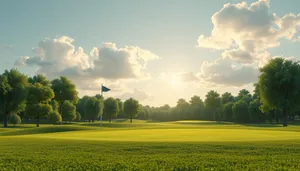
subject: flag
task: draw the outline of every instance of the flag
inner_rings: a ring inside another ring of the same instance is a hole
[[[103,92],[107,92],[111,90],[111,89],[108,88],[102,85],[101,90]]]

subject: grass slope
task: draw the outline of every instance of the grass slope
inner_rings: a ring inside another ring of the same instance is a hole
[[[100,131],[99,123],[88,124],[84,123],[54,126],[50,125],[44,125],[40,128],[33,128],[34,125],[22,125],[18,128],[0,129],[0,170],[121,170],[300,170],[300,135],[300,126],[291,126],[286,128],[278,127],[275,125],[238,125],[230,123],[200,122],[189,121],[158,123],[149,123],[140,121],[130,124],[125,121],[119,121],[111,124],[104,123],[103,131]]]

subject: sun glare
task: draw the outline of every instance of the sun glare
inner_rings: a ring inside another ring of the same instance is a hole
[[[172,76],[171,81],[171,85],[174,87],[179,87],[181,83],[181,80],[176,76]]]

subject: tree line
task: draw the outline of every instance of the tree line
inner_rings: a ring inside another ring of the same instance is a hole
[[[128,99],[124,103],[119,99],[109,98],[105,99],[100,95],[98,94],[92,97],[90,96],[85,96],[79,99],[76,87],[70,80],[65,77],[61,77],[50,81],[46,79],[43,75],[37,75],[32,77],[28,77],[14,69],[4,71],[6,72],[0,75],[0,118],[3,122],[3,127],[8,127],[8,122],[14,124],[18,124],[25,119],[35,121],[37,127],[39,127],[41,119],[47,123],[59,124],[63,121],[68,122],[75,121],[86,121],[93,122],[99,118],[104,112],[110,122],[112,118],[121,113],[125,116],[129,117],[132,120],[139,113],[140,105],[138,101],[132,98]]]
[[[18,124],[23,119],[35,120],[38,128],[41,120],[49,122],[54,124],[58,124],[62,122],[81,121],[93,122],[102,116],[110,122],[115,118],[129,118],[131,123],[134,118],[147,120],[162,121],[189,120],[201,120],[224,121],[243,123],[263,123],[267,121],[277,123],[282,122],[283,126],[287,126],[287,121],[300,117],[300,66],[298,62],[294,62],[283,58],[275,58],[270,60],[268,64],[258,70],[261,72],[257,83],[254,84],[254,91],[252,94],[246,89],[240,90],[237,96],[233,96],[230,92],[226,92],[220,95],[217,91],[212,90],[207,93],[203,101],[199,96],[193,96],[188,102],[184,99],[179,99],[174,107],[166,105],[159,107],[142,106],[137,100],[130,98],[124,102],[119,99],[110,97],[105,99],[100,95],[78,97],[78,93],[75,86],[70,80],[65,77],[61,77],[50,81],[40,74],[29,78],[18,71],[14,69],[5,71],[0,77],[0,114],[5,128],[9,120],[13,124]]]

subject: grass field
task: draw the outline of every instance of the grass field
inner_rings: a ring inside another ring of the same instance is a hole
[[[99,123],[80,123],[54,126],[50,125],[43,125],[39,128],[34,128],[34,125],[26,124],[18,126],[20,127],[6,129],[0,128],[0,170],[300,170],[300,126],[294,125],[285,128],[278,125],[241,125],[223,122],[185,121],[174,122],[154,123],[135,120],[133,124],[129,124],[126,120],[118,120],[111,123],[104,123],[102,132],[99,127]]]

